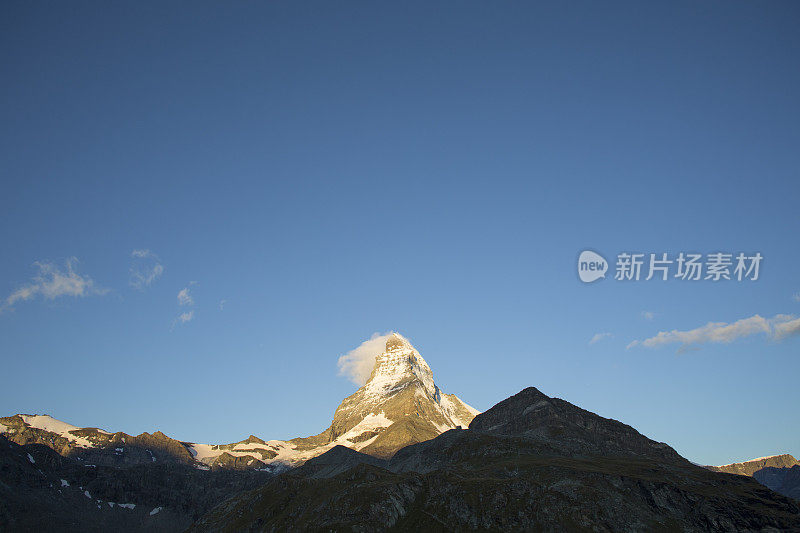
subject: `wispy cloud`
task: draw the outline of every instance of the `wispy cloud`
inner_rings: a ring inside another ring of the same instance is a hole
[[[598,333],[596,334],[590,339],[589,344],[594,344],[606,338],[608,338],[612,337],[612,334],[607,332],[602,332],[604,333]]]
[[[652,321],[655,317],[656,316],[654,312],[650,311],[641,311],[641,316],[645,319],[649,321]]]
[[[638,346],[653,348],[669,344],[680,344],[679,352],[684,352],[691,348],[695,348],[702,344],[713,343],[730,343],[736,340],[762,333],[773,340],[781,340],[800,333],[800,319],[792,315],[778,314],[771,318],[765,318],[758,315],[742,319],[732,323],[720,322],[710,322],[703,326],[693,329],[684,331],[676,330],[659,332],[656,336],[639,341],[635,340],[626,347],[631,348]]]
[[[190,322],[194,317],[194,310],[189,310],[191,311],[184,312],[178,315],[173,322],[172,328],[179,324],[184,324]]]
[[[177,294],[177,305],[183,307],[194,307],[195,303],[194,299],[190,292],[190,288],[198,283],[195,281],[190,281],[186,287],[180,290]],[[174,329],[175,326],[179,324],[184,324],[190,322],[195,316],[195,309],[191,309],[181,312],[173,321],[171,329]]]
[[[224,300],[220,300],[219,305],[219,310],[222,311],[224,310],[224,307],[227,301],[228,300],[222,299]]]
[[[788,318],[784,321],[774,324],[773,329],[773,335],[775,339],[780,340],[792,336],[800,334],[800,318],[796,318],[786,315],[780,315]]]
[[[186,287],[178,292],[177,297],[178,304],[181,306],[189,306],[194,304],[194,301],[189,291],[189,287]]]
[[[76,272],[78,261],[74,256],[65,261],[65,270],[60,269],[57,265],[51,262],[37,262],[33,264],[38,270],[38,274],[31,278],[31,282],[17,289],[8,296],[0,307],[0,311],[12,308],[17,303],[31,300],[39,296],[47,300],[52,300],[64,296],[81,297],[106,294],[108,289],[98,287],[89,276],[81,275]]]
[[[374,368],[376,357],[385,351],[386,341],[394,332],[388,332],[384,334],[375,333],[367,340],[361,343],[358,347],[339,357],[337,364],[339,369],[339,375],[347,376],[352,382],[360,386],[365,384]]]
[[[796,292],[792,297],[794,301],[799,302],[800,302],[800,292]]]
[[[149,286],[153,283],[163,274],[164,268],[158,256],[148,249],[134,249],[131,253],[132,263],[130,270],[130,285],[136,289],[141,290]]]

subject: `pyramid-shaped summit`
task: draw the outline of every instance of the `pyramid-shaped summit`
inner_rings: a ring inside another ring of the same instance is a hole
[[[386,342],[386,352],[403,349],[409,345],[405,339],[398,334],[392,333],[389,337]]]
[[[404,446],[431,439],[446,431],[460,426],[466,428],[478,412],[455,396],[443,393],[435,384],[432,371],[420,354],[407,340],[397,333],[393,333],[387,337],[384,351],[376,357],[375,365],[367,382],[352,395],[346,398],[335,411],[333,422],[327,430],[317,436],[290,441],[301,449],[325,449],[340,444],[377,457],[388,457]]]
[[[387,396],[414,383],[423,386],[427,395],[433,397],[437,396],[438,390],[434,383],[431,369],[422,357],[406,339],[396,333],[392,333],[386,340],[384,352],[377,356],[371,375],[364,387],[364,397],[371,398]],[[360,396],[358,400],[364,400]]]

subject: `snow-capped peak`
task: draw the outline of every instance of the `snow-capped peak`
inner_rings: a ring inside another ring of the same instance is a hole
[[[438,398],[438,389],[434,383],[431,368],[409,341],[397,333],[393,333],[386,341],[386,348],[384,352],[377,356],[374,368],[364,388],[365,395],[369,397],[374,396],[383,396],[396,390],[415,380],[420,382],[428,395],[432,398]]]

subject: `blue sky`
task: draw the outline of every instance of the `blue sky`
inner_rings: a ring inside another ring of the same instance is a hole
[[[529,385],[630,425],[697,462],[718,464],[786,451],[800,457],[799,336],[756,333],[681,349],[680,344],[625,347],[666,331],[682,331],[755,317],[799,316],[800,144],[800,9],[794,2],[725,2],[700,3],[438,3],[249,3],[223,7],[209,3],[4,3],[0,8],[0,290],[1,412],[47,413],[74,424],[135,433],[160,430],[183,440],[218,443],[247,437],[287,438],[317,433],[327,427],[337,404],[356,387],[337,373],[336,359],[376,332],[396,330],[411,339],[429,363],[439,386],[482,410]],[[758,281],[579,282],[575,259],[583,249],[596,250],[612,261],[619,252],[760,252],[764,257]]]

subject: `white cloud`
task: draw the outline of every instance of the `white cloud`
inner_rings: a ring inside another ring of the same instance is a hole
[[[794,294],[792,298],[793,298],[794,301],[799,302],[800,302],[800,292],[798,292]]]
[[[149,286],[159,278],[163,274],[164,268],[156,254],[147,249],[135,249],[130,253],[133,260],[130,270],[130,285],[135,288],[141,290]]]
[[[656,314],[650,311],[642,311],[641,314],[642,317],[649,321],[653,320]]]
[[[224,310],[224,305],[226,304],[226,300],[224,299],[219,301],[219,310],[222,311]]]
[[[366,383],[374,367],[375,363],[376,357],[385,351],[386,341],[394,332],[388,332],[384,334],[375,333],[367,340],[362,343],[358,347],[339,357],[337,364],[339,369],[339,375],[347,376],[353,383],[360,386]]]
[[[182,313],[177,317],[177,321],[181,323],[186,323],[192,320],[194,316],[194,310],[193,310],[186,312]]]
[[[75,271],[78,260],[72,257],[65,261],[66,270],[62,270],[52,262],[37,262],[33,264],[38,270],[38,274],[31,279],[31,283],[24,285],[10,294],[0,308],[0,310],[8,309],[18,302],[23,301],[28,301],[38,296],[42,296],[45,300],[52,300],[64,296],[81,297],[106,294],[108,289],[97,287],[92,279],[88,276],[82,276]]]
[[[773,331],[774,339],[781,340],[787,337],[800,334],[800,318],[795,318],[791,316],[781,315],[787,317],[786,320],[775,324]]]
[[[178,292],[177,297],[178,304],[181,306],[186,306],[193,305],[194,301],[192,297],[189,292],[189,287],[186,287]]]
[[[778,340],[800,333],[800,320],[792,315],[778,314],[771,318],[765,318],[758,315],[742,319],[732,323],[718,322],[710,322],[703,326],[690,330],[683,331],[677,330],[659,332],[656,336],[639,341],[635,340],[629,344],[627,348],[642,346],[650,348],[676,343],[681,345],[679,351],[683,352],[690,348],[709,343],[729,343],[739,339],[762,333],[773,339]]]
[[[596,334],[590,339],[589,344],[594,344],[606,338],[610,338],[613,334],[606,332],[602,332],[604,333],[598,333]]]

